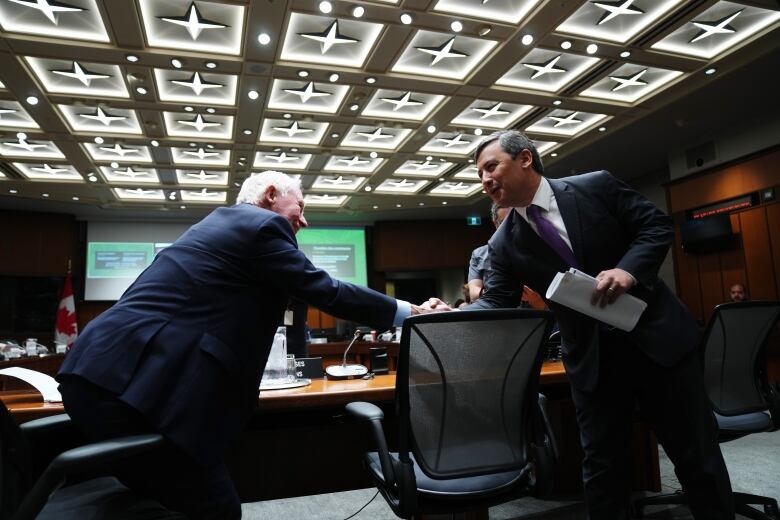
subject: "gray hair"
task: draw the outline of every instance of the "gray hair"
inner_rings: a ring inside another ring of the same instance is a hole
[[[476,163],[483,149],[494,141],[498,141],[502,149],[514,160],[523,149],[527,149],[532,154],[532,164],[534,168],[540,175],[544,175],[544,168],[538,152],[532,140],[528,138],[525,134],[516,130],[505,130],[493,133],[481,141],[475,151],[474,159]]]
[[[274,186],[281,195],[286,195],[295,190],[301,191],[300,180],[291,177],[279,171],[268,170],[251,175],[245,180],[237,197],[236,203],[243,203],[258,204],[269,186]]]

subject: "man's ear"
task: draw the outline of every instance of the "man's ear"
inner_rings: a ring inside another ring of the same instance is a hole
[[[533,157],[529,149],[524,149],[518,154],[517,158],[520,162],[520,165],[524,168],[530,168],[533,163]]]
[[[266,189],[261,198],[261,206],[265,209],[270,209],[273,205],[275,201],[278,192],[275,187],[276,186],[271,185],[266,188]]]

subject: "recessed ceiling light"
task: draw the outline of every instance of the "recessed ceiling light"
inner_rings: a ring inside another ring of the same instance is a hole
[[[296,147],[292,148],[291,149],[292,152],[297,152],[298,150],[298,148],[294,148]]]
[[[629,51],[622,51],[619,56],[622,58],[628,58],[631,54],[631,52]]]
[[[42,193],[41,196],[45,198],[48,198],[50,196],[49,193]]]
[[[171,200],[175,200],[176,196],[175,192],[171,192],[169,195],[169,199]]]
[[[716,68],[710,68],[705,71],[705,74],[710,75],[714,74],[717,70]]]
[[[423,206],[426,204],[423,202],[419,202],[418,204],[419,206]]]
[[[26,140],[27,138],[27,134],[23,132],[18,132],[16,135],[16,137],[20,140]]]
[[[451,22],[450,26],[452,30],[453,31],[457,33],[462,31],[463,27],[462,23],[460,21],[454,20],[456,21]]]
[[[182,68],[183,64],[181,60],[177,58],[172,58],[171,61],[171,63],[173,67],[178,69]]]
[[[474,135],[481,136],[483,133],[482,129],[478,128],[476,129],[474,129]]]
[[[136,88],[136,92],[142,95],[144,95],[148,93],[147,89],[144,87],[140,86]]]
[[[557,157],[558,155],[558,153],[556,152],[554,152],[550,154],[552,158],[553,157]]]
[[[530,45],[533,41],[533,36],[529,34],[525,34],[521,39],[521,43],[526,46]]]
[[[564,40],[560,43],[560,47],[565,50],[567,50],[571,48],[572,46],[572,42],[568,40]]]
[[[214,149],[214,145],[212,144],[206,144],[206,148],[213,149]]]
[[[182,205],[181,204],[180,209],[186,209],[186,205]]]
[[[327,14],[331,12],[333,8],[332,4],[328,1],[321,1],[319,5],[319,10],[323,13]]]
[[[260,33],[257,37],[258,43],[262,45],[266,45],[270,43],[271,39],[270,35],[266,33]]]
[[[376,158],[378,157],[378,153],[375,151],[373,151],[369,154],[371,158]]]
[[[299,70],[297,73],[298,76],[304,78],[308,77],[309,76],[309,72],[306,70]]]
[[[339,134],[335,132],[331,134],[331,138],[334,138],[335,139],[339,137]]]
[[[195,109],[191,106],[186,106],[185,105],[184,110],[188,112],[191,112]]]
[[[402,206],[402,204],[398,203],[396,205],[397,208],[401,208]]]
[[[366,185],[364,189],[364,191],[369,192],[373,191],[372,190],[372,187],[370,185]]]
[[[484,26],[479,29],[478,34],[483,37],[487,35],[492,31],[492,27],[488,25],[489,26]]]
[[[125,56],[128,62],[134,63],[139,61],[139,57],[137,55],[129,54]]]
[[[73,196],[72,199],[72,200],[77,201],[81,199],[77,196]]]
[[[428,155],[430,156],[426,156],[426,161],[431,161],[433,159],[432,156]]]
[[[251,100],[255,100],[259,98],[259,94],[258,91],[254,90],[250,90],[247,94],[248,96]]]
[[[9,193],[13,194],[17,194],[19,192],[15,189],[9,189]]]
[[[330,82],[334,82],[338,81],[339,77],[339,74],[335,73],[333,73],[329,76],[329,80]]]
[[[159,146],[159,142],[157,140],[153,140],[149,143],[154,147],[158,147]]]
[[[246,135],[251,135],[253,133],[251,129],[244,129],[243,132]]]
[[[447,205],[448,203],[448,201],[442,201],[441,204],[443,205]]]
[[[562,104],[562,101],[558,99],[557,99],[553,101],[553,105],[558,106]]]
[[[213,69],[217,68],[218,64],[217,63],[212,61],[209,61],[205,63],[205,66],[210,69]]]
[[[475,161],[472,159],[468,159],[468,163],[472,163]]]
[[[365,12],[364,8],[361,6],[357,6],[352,10],[352,15],[357,18],[359,18],[363,16]]]
[[[26,102],[31,105],[37,105],[39,101],[39,99],[35,96],[31,96],[33,95],[26,97]]]
[[[90,182],[96,182],[97,180],[98,179],[94,176],[89,176],[88,179]]]
[[[208,113],[213,114],[216,112],[216,109],[212,107],[210,107],[206,109],[207,114]]]
[[[97,144],[102,144],[104,143],[104,139],[102,137],[98,136],[94,138],[94,142]]]
[[[373,205],[373,207],[372,205],[373,209],[377,209],[380,207],[377,205]]]
[[[400,20],[402,24],[407,25],[411,24],[413,20],[411,15],[407,13],[403,13],[400,17]]]
[[[370,84],[374,84],[376,82],[376,78],[372,76],[370,76],[365,79],[366,83]]]
[[[358,110],[359,106],[358,104],[354,104],[350,106],[350,110],[353,111],[354,111]]]
[[[290,113],[286,113],[282,116],[286,119],[290,119],[291,118],[291,114]]]
[[[196,143],[192,142],[191,142],[187,144],[189,145],[187,146],[192,147],[196,147]]]
[[[427,132],[430,133],[435,133],[437,129],[435,125],[429,125],[427,128]]]
[[[586,48],[586,52],[591,55],[596,53],[598,50],[598,45],[591,43],[593,44],[589,44]]]
[[[607,128],[603,126],[601,127],[599,127],[598,130],[599,132],[603,132],[606,131]]]
[[[118,162],[114,161],[110,163],[110,166],[113,168],[118,168],[119,166]]]

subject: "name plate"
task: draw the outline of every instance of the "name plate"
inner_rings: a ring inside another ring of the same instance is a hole
[[[322,357],[311,357],[309,358],[296,358],[295,362],[296,364],[296,375],[298,379],[304,378],[311,379],[324,378],[324,373],[322,361]]]

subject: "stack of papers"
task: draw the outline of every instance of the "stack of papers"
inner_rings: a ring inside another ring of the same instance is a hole
[[[622,294],[614,302],[602,308],[600,304],[592,305],[591,300],[597,281],[594,277],[570,267],[569,271],[557,273],[547,290],[546,297],[550,300],[570,308],[616,328],[629,332],[633,329],[647,306],[645,302],[629,294]]]
[[[61,396],[58,390],[58,383],[55,379],[48,375],[40,372],[20,367],[12,367],[0,370],[0,375],[4,375],[18,378],[28,383],[41,393],[45,402],[62,402]]]

